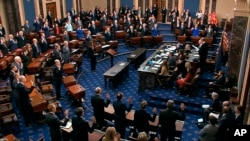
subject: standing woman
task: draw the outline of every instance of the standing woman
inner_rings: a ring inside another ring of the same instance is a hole
[[[169,75],[168,61],[166,60],[165,59],[161,65],[161,69],[159,74],[158,75],[157,79],[159,83],[160,86],[162,86],[161,78],[163,78]]]

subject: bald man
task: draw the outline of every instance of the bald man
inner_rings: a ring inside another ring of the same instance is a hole
[[[108,107],[108,105],[109,105],[111,101],[110,102],[110,98],[109,94],[106,94],[106,99],[107,99],[105,103],[105,100],[101,97],[102,89],[100,87],[96,87],[95,89],[95,93],[92,97],[91,95],[91,104],[93,107],[94,111],[94,115],[96,119],[97,124],[97,128],[100,129],[102,129],[105,124],[104,117],[104,107]]]

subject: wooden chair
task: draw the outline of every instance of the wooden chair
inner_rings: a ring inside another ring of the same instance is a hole
[[[177,29],[176,27],[175,31],[175,35],[178,36],[180,35],[180,29]]]
[[[188,36],[183,36],[179,35],[178,37],[177,35],[177,41],[182,44],[185,44],[187,37]]]
[[[116,39],[118,40],[123,39],[121,40],[125,41],[127,36],[125,31],[116,31],[115,34]]]
[[[163,36],[161,35],[159,36],[154,36],[153,39],[153,45],[156,45],[157,46],[162,44],[163,40]]]
[[[188,95],[193,95],[194,93],[195,88],[197,80],[200,78],[200,74],[196,74],[193,79],[192,79],[190,83],[186,82],[184,82],[184,86],[183,87],[180,91],[182,92],[180,93],[184,93]]]
[[[2,104],[10,102],[10,95],[0,95],[0,104]]]
[[[16,114],[12,113],[13,114],[9,114],[1,117],[0,122],[2,126],[1,125],[2,129],[3,132],[12,127],[17,127],[18,129],[19,130],[20,130],[18,118],[17,118]]]
[[[153,37],[151,36],[143,36],[142,39],[142,45],[144,46],[149,45],[147,46],[151,46],[153,42]]]
[[[199,45],[199,43],[200,37],[198,36],[191,36],[191,40],[195,46]]]
[[[13,107],[11,103],[3,103],[5,104],[0,104],[0,117],[6,116],[7,115],[15,113],[14,112]]]
[[[207,42],[208,47],[212,47],[213,42],[213,38],[206,38],[205,36],[204,40],[206,44]]]
[[[141,37],[131,37],[129,40],[130,47],[140,46],[141,44]]]
[[[53,67],[47,67],[43,69],[43,75],[45,80],[52,80],[53,78]]]

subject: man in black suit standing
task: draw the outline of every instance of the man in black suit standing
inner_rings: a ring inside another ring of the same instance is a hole
[[[98,88],[95,88],[95,95],[91,96],[91,104],[93,107],[94,111],[94,115],[96,119],[98,125],[97,126],[98,129],[102,129],[105,124],[104,117],[104,107],[108,107],[108,105],[109,105],[111,101],[110,102],[110,98],[109,94],[106,94],[107,101],[105,103],[105,100],[101,97],[102,89],[100,87],[96,87]]]
[[[112,35],[110,31],[110,29],[111,28],[107,27],[104,34],[105,35],[105,39],[107,43],[109,41],[112,40]]]
[[[152,9],[153,9],[153,14],[157,20],[158,11],[158,8],[156,4],[155,3]]]
[[[63,71],[61,66],[61,62],[57,59],[55,61],[55,67],[53,69],[53,77],[56,93],[56,99],[60,99],[61,97],[61,88],[63,75]]]
[[[88,141],[88,132],[92,133],[93,132],[95,127],[96,127],[96,121],[94,117],[92,119],[93,123],[92,127],[90,127],[88,122],[84,119],[84,111],[82,107],[78,107],[75,111],[76,116],[72,118],[72,122],[73,134],[72,132],[73,137],[73,141]]]
[[[39,46],[38,42],[36,38],[33,38],[32,50],[33,52],[33,58],[36,58],[42,53],[40,45]]]
[[[167,109],[161,111],[159,117],[159,124],[161,127],[160,129],[161,141],[166,141],[167,138],[168,140],[169,141],[174,141],[175,139],[174,140],[176,129],[176,128],[175,124],[176,120],[184,120],[185,118],[185,113],[184,111],[185,107],[183,103],[180,106],[181,111],[181,115],[180,115],[175,111],[173,111],[174,103],[174,101],[172,100],[168,100],[167,105]]]
[[[25,124],[27,127],[30,126],[31,121],[32,119],[30,118],[34,115],[31,114],[33,114],[33,110],[31,105],[31,101],[29,97],[29,94],[33,91],[34,87],[35,89],[34,82],[31,81],[32,85],[33,86],[29,89],[25,86],[26,80],[25,76],[21,75],[19,78],[19,82],[16,87],[16,88],[20,95],[19,98],[20,108],[20,112],[22,115],[24,119]]]
[[[201,39],[200,37],[199,44],[199,49],[200,63],[200,67],[202,72],[206,71],[205,70],[206,62],[208,51],[208,47],[204,40],[203,36]]]
[[[56,106],[53,104],[49,104],[48,106],[49,114],[48,112],[45,116],[45,120],[49,127],[50,134],[51,138],[51,141],[62,141],[62,138],[60,126],[65,126],[69,120],[68,117],[68,115],[69,111],[67,110],[66,109],[64,113],[65,117],[64,121],[62,121],[57,117],[55,113],[56,111]]]
[[[25,47],[25,45],[27,42],[26,38],[23,34],[23,31],[19,31],[17,34],[17,38],[16,36],[18,48],[22,48],[24,45]]]
[[[48,11],[47,16],[46,18],[49,24],[49,27],[52,28],[52,21],[53,19],[51,11]]]
[[[156,113],[157,111],[155,107],[153,110],[153,117],[148,113],[146,112],[147,102],[148,101],[143,100],[140,104],[140,109],[135,111],[134,117],[134,121],[136,129],[137,129],[138,133],[140,132],[144,132],[148,133],[149,129],[149,123],[148,121],[154,122],[156,118]]]
[[[133,105],[132,103],[132,99],[130,96],[128,99],[129,106],[127,107],[125,103],[122,102],[123,95],[122,92],[118,92],[117,97],[117,101],[114,101],[113,104],[115,112],[115,118],[114,116],[115,123],[115,127],[116,131],[120,133],[122,139],[123,137],[124,139],[126,124],[126,117],[125,113],[126,111],[128,112],[132,109]]]
[[[229,106],[223,106],[222,110],[222,114],[220,116],[218,120],[218,125],[219,127],[218,132],[217,136],[218,134],[218,141],[225,141],[229,140],[229,129],[233,122],[232,118],[229,113],[230,111],[230,110]]]
[[[165,23],[166,21],[166,17],[167,11],[166,7],[163,7],[161,11],[162,17],[162,22]]]

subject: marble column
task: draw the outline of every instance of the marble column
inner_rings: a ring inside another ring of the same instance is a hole
[[[20,17],[19,8],[18,1],[14,0],[8,0],[4,1],[5,3],[6,16],[7,15],[8,15],[7,22],[9,26],[9,33],[10,33],[14,34],[20,30],[21,30],[21,21]]]
[[[231,44],[229,47],[229,52],[228,69],[228,75],[233,78],[234,78],[237,83],[238,80],[239,73],[240,71],[240,67],[242,56],[242,54],[244,46],[246,33],[247,29],[248,21],[248,17],[246,16],[235,16],[234,19],[233,27],[231,35],[232,35],[231,40]]]

